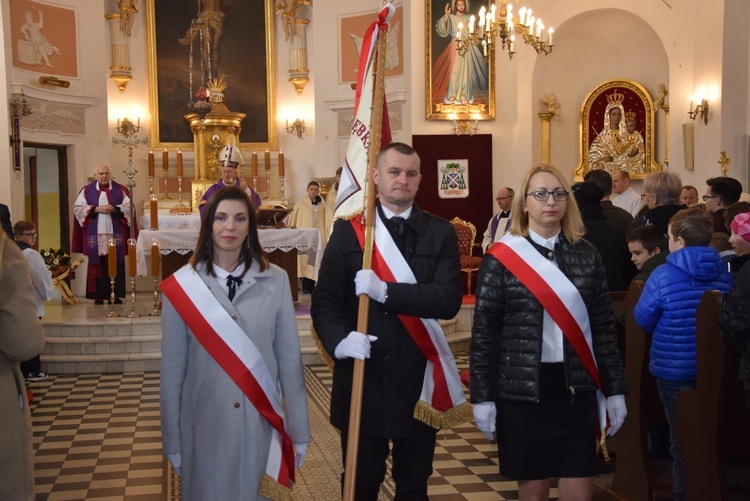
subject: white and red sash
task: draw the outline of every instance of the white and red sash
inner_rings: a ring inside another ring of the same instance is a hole
[[[185,323],[202,346],[236,384],[262,416],[273,428],[265,477],[261,481],[260,494],[271,499],[291,499],[291,490],[294,479],[294,455],[291,441],[285,429],[283,409],[277,383],[272,377],[258,349],[212,293],[203,280],[191,266],[185,266],[161,283],[161,288]]]
[[[543,256],[524,237],[516,236],[506,233],[499,241],[490,247],[487,251],[499,260],[535,297],[562,331],[565,337],[574,349],[597,386],[597,398],[600,426],[602,430],[606,430],[606,401],[603,394],[601,379],[593,352],[593,342],[587,308],[578,290],[557,266]]]
[[[414,411],[415,418],[437,429],[448,428],[469,420],[471,416],[471,408],[465,398],[454,358],[441,327],[436,320],[398,314],[397,316],[404,326],[427,360],[421,395]],[[379,217],[375,215],[375,234],[372,259],[372,269],[381,280],[388,282],[418,283],[411,269],[393,240],[392,236]],[[360,244],[364,248],[364,227],[360,215],[350,220]]]

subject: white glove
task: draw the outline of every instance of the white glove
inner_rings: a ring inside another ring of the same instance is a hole
[[[297,443],[292,445],[295,452],[295,456],[294,460],[295,468],[299,469],[302,465],[305,458],[308,447],[308,443]]]
[[[627,415],[626,403],[624,395],[614,395],[606,398],[606,409],[610,425],[606,432],[608,436],[614,436],[621,427]]]
[[[476,425],[481,432],[491,441],[494,439],[494,434],[496,427],[496,418],[497,414],[495,402],[489,401],[474,404],[473,409],[473,413]]]
[[[175,453],[171,454],[166,454],[167,459],[169,460],[173,468],[178,475],[181,476],[181,453]]]
[[[370,270],[361,270],[357,272],[355,279],[355,288],[357,296],[364,294],[368,295],[372,299],[380,303],[384,303],[386,299],[387,288],[387,284],[378,278],[374,271]]]
[[[348,336],[337,345],[334,351],[334,357],[340,360],[347,358],[354,358],[362,360],[370,358],[371,342],[377,341],[378,337],[370,335],[365,335],[356,331],[351,331]]]

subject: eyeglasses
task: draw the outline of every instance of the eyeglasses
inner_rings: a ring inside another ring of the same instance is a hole
[[[512,196],[506,196],[504,197],[498,197],[495,199],[497,203],[503,200],[512,198]]]
[[[703,194],[702,199],[705,203],[708,199],[720,198],[719,196],[704,195]]]
[[[554,201],[559,202],[567,200],[569,192],[562,190],[551,191],[545,190],[540,190],[527,193],[526,196],[532,196],[536,201],[545,202],[547,201],[550,195],[552,195]]]
[[[27,236],[32,238],[36,238],[38,234],[37,232],[32,232],[34,233],[28,233],[20,235],[23,236]]]
[[[647,196],[648,194],[644,192],[645,193],[641,193],[640,196],[641,200],[644,200]]]

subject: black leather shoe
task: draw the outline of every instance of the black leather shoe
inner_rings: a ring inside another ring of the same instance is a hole
[[[103,305],[103,300],[95,300],[95,305]]]

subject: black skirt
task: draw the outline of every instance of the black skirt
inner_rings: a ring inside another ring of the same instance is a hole
[[[541,364],[540,383],[540,403],[519,402],[502,400],[497,403],[497,430],[500,473],[505,477],[517,480],[531,480],[553,478],[591,477],[597,475],[596,440],[598,424],[596,393],[591,391],[577,391],[574,396],[565,386],[564,368],[562,363],[550,364]]]

